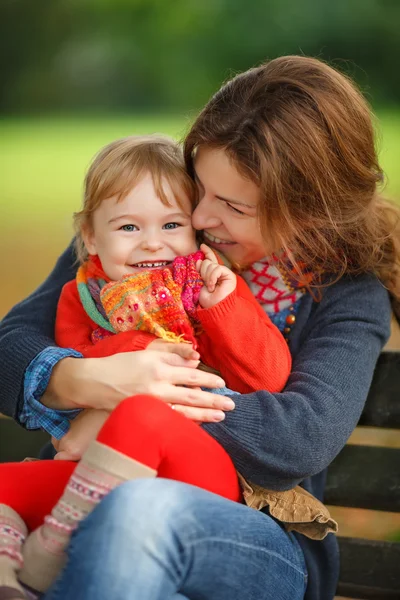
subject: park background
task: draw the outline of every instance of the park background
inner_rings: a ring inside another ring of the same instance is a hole
[[[80,207],[83,176],[91,157],[103,145],[118,137],[133,134],[163,132],[181,139],[199,109],[227,78],[267,59],[286,54],[302,54],[320,57],[352,76],[360,86],[377,115],[377,140],[381,161],[387,176],[383,194],[400,203],[400,71],[397,64],[400,54],[400,4],[397,0],[181,0],[1,0],[0,12],[0,249],[2,279],[0,299],[0,318],[42,281],[72,236],[72,213]],[[400,539],[400,517],[364,511],[334,509],[343,533],[382,539]],[[355,431],[352,441],[400,447],[399,435],[389,431],[374,433],[364,429]],[[395,331],[390,347],[400,347],[400,336]]]

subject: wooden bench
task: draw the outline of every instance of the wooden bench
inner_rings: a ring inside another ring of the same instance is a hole
[[[400,512],[400,448],[393,448],[347,445],[333,462],[329,469],[325,497],[326,504],[339,506],[377,510],[388,512]],[[342,596],[367,600],[379,600],[400,599],[400,543],[339,537],[341,556],[340,580],[337,593]],[[400,429],[400,352],[383,352],[377,366],[369,395],[359,425],[363,426],[396,429]]]
[[[330,505],[386,511],[400,512],[400,449],[351,445],[347,445],[329,468],[325,501]],[[379,600],[400,599],[400,543],[339,537],[341,556],[340,580],[337,593],[342,596],[367,600]],[[400,429],[400,352],[385,352],[380,357],[365,408],[359,423],[360,426]],[[44,432],[27,432],[9,419],[0,419],[0,461],[16,461],[28,456],[37,456],[40,449],[49,438]]]

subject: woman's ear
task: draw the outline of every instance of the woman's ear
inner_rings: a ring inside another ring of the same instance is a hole
[[[96,247],[94,232],[92,226],[88,223],[81,225],[81,236],[86,249],[89,255],[97,255],[97,245]]]

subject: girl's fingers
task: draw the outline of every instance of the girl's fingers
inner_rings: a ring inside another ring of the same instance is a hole
[[[207,278],[207,271],[210,264],[212,264],[209,260],[205,259],[204,261],[203,259],[200,269],[200,275],[205,282],[207,283],[206,276]]]
[[[204,260],[201,267],[200,274],[206,285],[209,292],[215,291],[214,290],[219,277],[222,273],[222,268],[220,265],[213,263],[208,260]]]
[[[208,288],[210,292],[214,291],[218,281],[222,274],[222,268],[218,265],[212,265],[208,277]]]
[[[213,264],[218,264],[218,260],[215,254],[211,248],[206,245],[207,244],[202,243],[200,247],[200,249],[204,254],[205,255],[205,259],[210,260]]]
[[[208,263],[204,278],[205,283],[209,292],[211,293],[215,290],[218,280],[222,276],[223,272],[223,268],[218,264]]]

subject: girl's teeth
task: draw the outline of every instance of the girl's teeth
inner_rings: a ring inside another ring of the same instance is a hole
[[[167,262],[154,262],[149,263],[137,263],[137,265],[136,266],[140,268],[145,268],[160,267],[165,266],[169,263]]]

